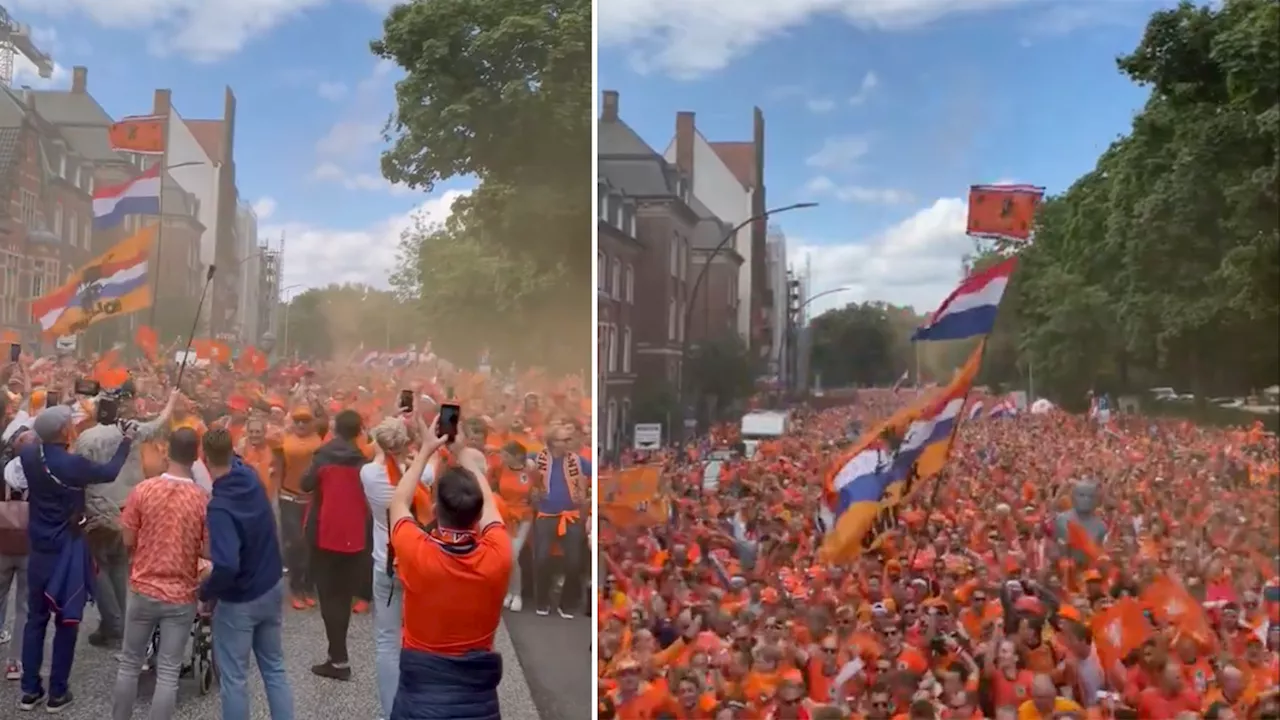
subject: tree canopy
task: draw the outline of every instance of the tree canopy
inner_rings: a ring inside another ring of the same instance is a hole
[[[478,187],[456,204],[445,226],[412,228],[402,239],[400,270],[392,280],[397,293],[417,306],[421,323],[446,353],[454,343],[463,355],[490,345],[495,359],[578,370],[589,363],[591,345],[592,119],[591,0],[434,0],[397,5],[385,19],[383,37],[372,44],[373,53],[399,64],[408,75],[396,85],[397,108],[386,129],[392,147],[382,156],[382,171],[390,181],[428,191],[453,178],[475,179]]]
[[[981,242],[968,270],[985,266],[1016,250],[1021,264],[1009,287],[985,357],[982,380],[990,384],[1026,386],[1033,372],[1035,391],[1069,407],[1084,404],[1087,391],[1131,392],[1165,384],[1203,397],[1243,393],[1276,383],[1280,372],[1280,108],[1280,5],[1272,0],[1228,0],[1218,8],[1183,5],[1154,13],[1136,50],[1116,61],[1121,72],[1152,92],[1128,134],[1113,142],[1090,171],[1063,193],[1047,198],[1040,208],[1033,240],[1024,247]],[[942,365],[954,367],[965,358],[973,343],[928,343]],[[894,371],[888,366],[879,372],[862,371],[864,376],[886,377]]]
[[[403,302],[390,292],[353,284],[332,284],[326,287],[307,289],[279,307],[280,331],[276,340],[276,352],[290,356],[295,355],[314,360],[346,359],[362,351],[401,351],[411,345],[420,346],[427,340],[415,318],[416,310],[411,304]],[[456,358],[460,363],[470,358]]]

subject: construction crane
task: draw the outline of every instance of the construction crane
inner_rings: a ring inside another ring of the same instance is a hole
[[[20,54],[34,65],[40,78],[47,79],[53,76],[54,65],[52,57],[40,50],[35,44],[31,34],[31,28],[14,20],[5,7],[0,6],[0,82],[7,87],[11,87],[14,79],[16,55]]]

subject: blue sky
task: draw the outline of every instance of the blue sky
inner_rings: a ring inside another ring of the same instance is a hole
[[[710,140],[750,140],[752,105],[761,106],[766,118],[766,182],[769,206],[816,200],[821,207],[777,216],[796,264],[812,257],[814,291],[847,286],[851,291],[814,302],[815,311],[863,299],[883,299],[932,310],[959,277],[960,258],[973,247],[963,235],[965,193],[969,184],[1006,181],[1031,182],[1058,193],[1087,171],[1107,145],[1127,128],[1147,94],[1118,73],[1114,58],[1136,47],[1149,14],[1161,4],[1139,0],[1053,2],[1049,0],[796,0],[779,7],[770,0],[600,0],[599,87],[620,91],[620,115],[660,152],[671,141],[677,110],[695,111],[698,129]]]
[[[221,118],[223,87],[229,85],[238,98],[236,156],[241,197],[258,205],[263,234],[276,238],[287,231],[286,283],[320,284],[334,279],[382,283],[394,260],[396,241],[416,210],[425,211],[429,219],[441,220],[464,181],[441,188],[431,197],[388,185],[379,175],[380,129],[394,105],[393,83],[401,74],[397,68],[379,63],[367,47],[379,34],[389,0],[111,0],[5,0],[4,5],[17,20],[31,26],[38,42],[59,67],[51,81],[41,81],[20,69],[15,84],[68,87],[71,66],[89,67],[89,91],[114,116],[150,112],[154,88],[171,88],[175,108],[186,118]]]

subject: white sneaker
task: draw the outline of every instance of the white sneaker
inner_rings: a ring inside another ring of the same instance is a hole
[[[573,613],[564,611],[563,609],[558,609],[557,611],[560,617],[564,619],[572,619],[575,617]]]
[[[3,645],[9,643],[11,639],[11,635],[9,631],[4,629],[0,629],[0,645]]]
[[[504,609],[509,609],[511,605],[513,597],[511,594],[508,594],[504,597],[503,606]]]
[[[520,612],[523,606],[522,601],[522,597],[519,595],[511,596],[511,601],[509,605],[509,609],[514,612]]]

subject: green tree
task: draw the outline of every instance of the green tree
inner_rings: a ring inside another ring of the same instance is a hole
[[[1021,262],[989,346],[984,379],[1010,383],[1034,364],[1037,390],[1068,406],[1081,404],[1087,390],[1131,391],[1155,385],[1172,385],[1201,397],[1240,392],[1275,383],[1280,365],[1280,239],[1277,182],[1280,170],[1280,5],[1272,0],[1228,0],[1219,8],[1183,5],[1154,13],[1136,50],[1118,61],[1120,70],[1152,93],[1129,133],[1112,144],[1089,173],[1041,207],[1033,242],[1020,250]],[[988,262],[995,247],[975,254],[974,263]]]
[[[812,321],[812,349],[811,372],[820,375],[824,387],[866,386],[892,384],[914,361],[908,337],[918,322],[908,311],[878,302],[847,305],[843,308],[824,312]]]
[[[687,398],[696,403],[697,415],[700,421],[716,421],[735,414],[740,414],[742,403],[753,395],[761,363],[750,352],[739,336],[734,334],[715,338],[692,347],[686,368],[689,391]]]
[[[482,330],[508,339],[493,344],[518,345],[518,336],[535,344],[520,347],[522,365],[555,363],[563,370],[586,367],[591,349],[591,277],[592,77],[591,0],[435,0],[397,5],[387,17],[382,38],[371,45],[374,53],[399,64],[408,74],[397,86],[397,109],[386,129],[393,146],[382,157],[383,174],[391,181],[429,191],[442,181],[460,177],[478,178],[478,188],[454,205],[455,218],[443,229],[418,229],[407,237],[398,289],[404,298],[417,298],[424,314],[442,306],[457,308],[457,300],[443,293],[460,286],[493,288],[492,300],[469,293],[477,307],[489,302],[498,325]],[[423,255],[473,262],[453,267],[421,265]],[[443,239],[466,247],[455,251],[430,247]],[[496,267],[508,272],[500,282],[485,272]]]
[[[413,306],[398,299],[394,293],[357,284],[331,285],[321,288],[311,288],[296,296],[280,309],[281,337],[277,338],[278,352],[320,360],[346,360],[361,352],[376,351],[400,351],[411,345],[420,347],[431,338],[429,330],[417,316]],[[474,359],[446,355],[448,359],[469,365]]]

